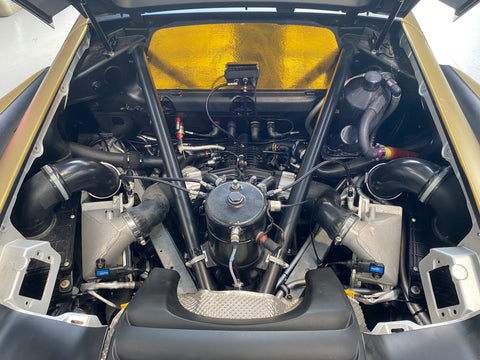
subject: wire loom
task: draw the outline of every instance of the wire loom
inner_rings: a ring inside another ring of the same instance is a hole
[[[339,51],[335,36],[331,29],[299,25],[283,25],[263,23],[239,23],[237,24],[214,24],[183,26],[157,30],[151,40],[148,52],[149,66],[157,89],[212,89],[212,79],[216,79],[224,72],[226,63],[258,63],[261,73],[257,89],[262,90],[285,90],[324,89],[328,88]]]

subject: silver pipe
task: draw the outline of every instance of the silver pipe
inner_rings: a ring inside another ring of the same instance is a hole
[[[308,248],[309,245],[311,245],[312,237],[312,235],[310,235],[300,249],[297,254],[291,262],[289,266],[283,273],[280,277],[277,283],[276,288],[277,288],[286,280],[300,260]]]
[[[111,307],[116,309],[120,309],[121,308],[114,303],[108,300],[94,291],[90,291],[92,290],[88,291],[87,292],[87,293],[101,301],[107,305]]]
[[[132,281],[128,282],[122,282],[115,281],[111,282],[106,282],[92,283],[94,282],[86,283],[82,283],[80,287],[81,291],[84,292],[93,291],[101,289],[136,289],[134,288],[138,285],[137,283]]]
[[[179,152],[182,153],[185,151],[195,151],[214,150],[218,150],[222,151],[225,150],[225,147],[220,145],[196,145],[198,146],[180,144],[178,147]]]
[[[302,279],[300,279],[291,282],[287,284],[285,284],[288,289],[292,290],[299,287],[306,286],[306,280]]]

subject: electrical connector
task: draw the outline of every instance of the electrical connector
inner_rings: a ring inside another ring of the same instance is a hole
[[[133,273],[137,270],[136,269],[129,267],[118,266],[116,267],[98,269],[98,267],[95,272],[96,277],[103,280],[111,280],[118,279],[122,277],[124,277]]]
[[[259,73],[259,68],[257,64],[253,63],[228,63],[225,68],[224,76],[226,80],[228,85],[239,85],[244,86],[244,90],[249,85],[256,89],[258,83]]]
[[[377,279],[381,278],[384,274],[385,268],[384,264],[373,261],[366,260],[350,260],[348,261],[331,263],[333,264],[344,265],[351,269],[355,269],[357,272],[366,273],[370,273],[373,277]]]

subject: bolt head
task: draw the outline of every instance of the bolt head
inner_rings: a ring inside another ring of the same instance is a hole
[[[411,286],[410,291],[413,295],[418,295],[422,292],[421,291],[420,287],[419,287],[415,285],[413,286]]]
[[[237,190],[241,189],[241,185],[237,182],[239,181],[235,179],[236,180],[233,180],[231,187],[232,190]]]
[[[245,199],[245,196],[239,192],[235,191],[231,192],[230,192],[227,198],[228,202],[233,205],[239,205],[243,203]]]
[[[62,280],[60,284],[60,288],[65,289],[69,287],[70,285],[70,280],[66,279],[65,279],[63,280]]]

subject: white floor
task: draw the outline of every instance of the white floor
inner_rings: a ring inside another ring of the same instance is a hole
[[[24,80],[39,70],[51,64],[78,16],[78,12],[72,7],[69,7],[54,17],[55,30],[26,11],[22,9],[8,17],[0,17],[0,47],[1,51],[0,62],[0,98],[14,88]]]
[[[23,9],[8,17],[0,17],[0,49],[2,49],[0,59],[0,98],[36,71],[50,65],[77,17],[78,13],[72,6],[54,17],[55,30],[51,28]],[[421,0],[414,10],[414,12],[431,47],[440,63],[453,65],[461,69],[480,83],[480,4],[458,20],[453,23],[454,11],[437,0]]]
[[[439,63],[452,65],[462,70],[479,83],[480,83],[480,4],[478,4],[468,12],[453,22],[454,10],[446,5],[436,0],[421,0],[413,10],[416,17],[419,22],[427,40]]]

